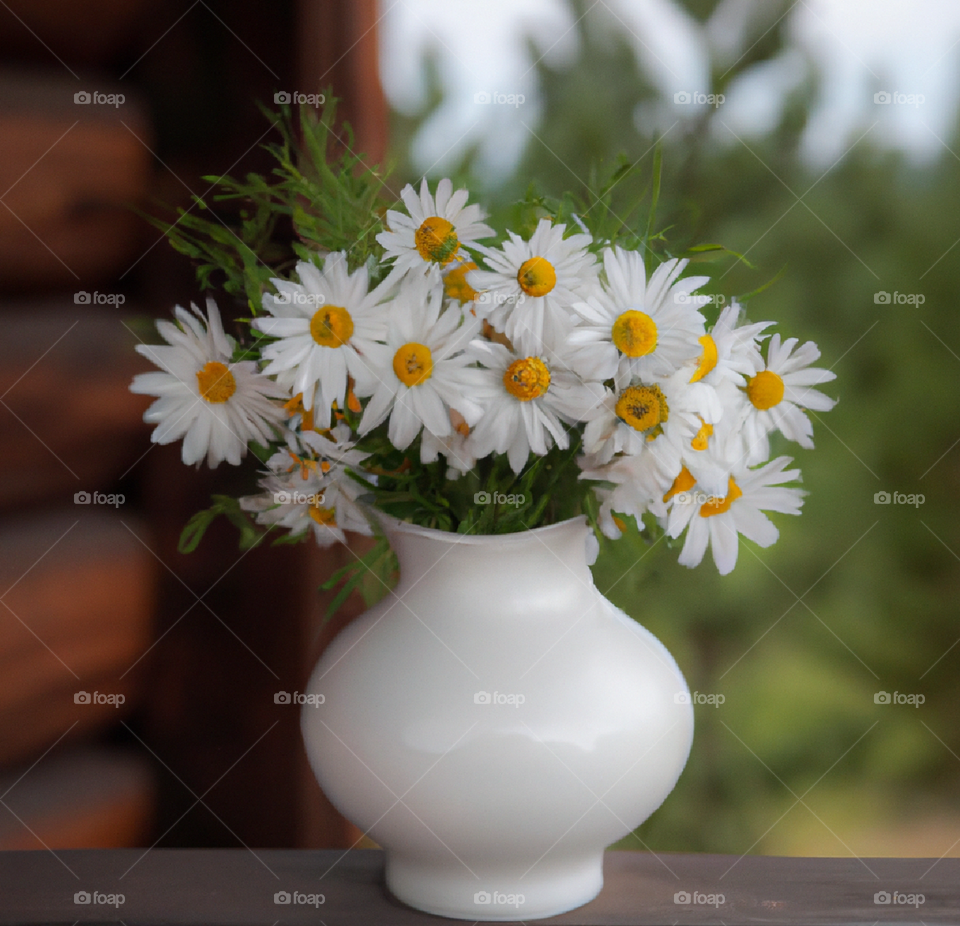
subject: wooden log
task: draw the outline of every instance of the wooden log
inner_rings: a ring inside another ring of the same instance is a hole
[[[68,76],[0,75],[0,138],[4,138],[0,162],[0,288],[72,286],[81,291],[127,268],[146,227],[130,208],[146,197],[152,172],[152,133],[146,113],[132,85],[89,79],[79,81]]]
[[[37,517],[6,520],[0,527],[0,766],[29,760],[59,741],[74,741],[93,732],[114,727],[137,707],[144,672],[133,669],[152,643],[153,596],[159,564],[138,538],[150,538],[143,524],[128,514],[103,511],[98,507],[79,506]]]
[[[153,367],[133,350],[138,339],[123,325],[120,314],[58,300],[40,302],[19,300],[0,307],[4,335],[0,344],[0,509],[37,503],[72,504],[76,492],[105,491],[149,449],[146,438],[150,428],[141,421],[151,397],[131,394],[128,387],[134,375]]]
[[[120,848],[148,844],[154,801],[154,774],[147,756],[115,749],[87,746],[51,756],[32,767],[16,768],[0,776],[0,791],[6,806],[0,808],[0,851],[34,849]]]

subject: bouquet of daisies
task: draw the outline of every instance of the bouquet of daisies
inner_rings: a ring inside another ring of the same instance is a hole
[[[447,179],[401,190],[400,202],[384,201],[380,177],[342,160],[339,173],[327,165],[327,127],[313,123],[313,171],[295,162],[289,144],[278,153],[280,183],[253,176],[225,195],[256,205],[235,237],[207,234],[221,245],[200,247],[205,218],[165,227],[175,246],[201,261],[201,279],[219,268],[236,294],[243,289],[251,312],[240,340],[226,333],[213,298],[156,325],[165,343],[136,348],[161,369],[136,376],[131,389],[157,397],[145,415],[157,444],[181,440],[184,464],[239,464],[249,450],[259,461],[256,492],[219,502],[188,524],[186,548],[194,547],[210,518],[221,512],[256,525],[253,534],[276,531],[284,542],[313,538],[323,546],[378,528],[371,509],[428,527],[468,534],[522,531],[584,513],[609,538],[619,537],[631,517],[640,530],[661,530],[683,541],[679,563],[694,567],[710,545],[718,571],[728,574],[736,564],[740,533],[764,548],[779,536],[765,512],[799,514],[803,494],[789,456],[769,457],[772,433],[812,448],[810,412],[828,411],[835,401],[816,389],[835,375],[813,365],[820,356],[816,344],[769,333],[772,322],[748,323],[740,304],[724,300],[712,325],[704,314],[719,298],[698,293],[710,278],[689,273],[688,260],[655,256],[644,237],[617,239],[592,234],[579,216],[536,215],[528,233],[495,234],[481,209]],[[267,260],[273,223],[280,213],[291,216],[298,236],[285,263]],[[330,218],[347,201],[354,213]]]

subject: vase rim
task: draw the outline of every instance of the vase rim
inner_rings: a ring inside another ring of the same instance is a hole
[[[581,514],[565,520],[536,528],[514,532],[498,534],[461,534],[455,532],[425,527],[401,520],[373,507],[372,512],[386,533],[402,533],[454,543],[462,543],[470,545],[480,545],[495,540],[500,544],[525,544],[532,535],[542,536],[567,530],[577,523],[586,528],[586,515]]]

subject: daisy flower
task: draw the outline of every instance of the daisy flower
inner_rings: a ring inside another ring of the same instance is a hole
[[[387,230],[377,235],[376,240],[386,249],[385,259],[396,258],[395,271],[401,274],[446,267],[452,261],[465,259],[462,249],[474,246],[477,240],[494,234],[494,230],[481,221],[486,216],[478,205],[467,206],[468,190],[462,189],[453,192],[450,179],[443,178],[437,186],[436,199],[430,193],[426,178],[422,179],[419,198],[409,183],[400,193],[409,215],[388,209],[386,220]]]
[[[425,278],[408,278],[389,307],[389,324],[384,343],[368,346],[368,359],[382,374],[359,424],[359,433],[363,436],[389,417],[388,438],[397,449],[405,450],[424,428],[439,439],[451,434],[450,408],[456,409],[470,425],[476,424],[483,409],[471,396],[479,382],[479,371],[467,367],[474,362],[463,350],[479,331],[479,320],[453,305],[443,312],[444,290],[438,275]]]
[[[769,322],[741,325],[737,323],[744,309],[737,303],[732,301],[721,312],[711,331],[698,339],[701,349],[696,368],[690,379],[691,383],[705,380],[714,386],[721,380],[730,380],[741,386],[746,378],[762,365],[762,358],[757,345],[764,329],[774,323]]]
[[[768,343],[766,366],[754,371],[747,381],[743,393],[745,397],[738,419],[747,464],[765,460],[769,455],[768,435],[775,430],[807,449],[813,449],[812,433],[814,427],[803,410],[830,411],[837,401],[811,387],[834,380],[837,375],[828,370],[810,366],[821,356],[815,342],[809,341],[797,348],[798,338],[789,338],[781,344],[780,335],[775,333]]]
[[[778,530],[762,511],[774,511],[794,515],[799,515],[804,491],[781,485],[798,479],[799,469],[785,470],[792,458],[782,456],[754,470],[741,466],[729,478],[724,497],[710,496],[696,490],[698,484],[686,468],[681,471],[663,500],[672,502],[666,524],[666,535],[676,539],[686,528],[687,534],[678,562],[691,568],[700,564],[709,544],[716,567],[722,576],[731,572],[738,559],[739,533],[762,547],[769,547],[779,538]]]
[[[151,436],[152,443],[166,444],[183,437],[182,461],[189,466],[205,458],[209,467],[217,467],[222,460],[236,466],[246,453],[248,441],[256,441],[265,445],[275,439],[274,428],[279,429],[284,413],[279,400],[286,397],[277,384],[258,372],[254,361],[231,362],[236,341],[224,333],[218,310],[213,300],[208,298],[206,321],[195,305],[191,305],[192,315],[178,305],[174,310],[179,326],[165,320],[157,320],[157,329],[169,346],[137,345],[136,350],[164,371],[137,374],[130,387],[131,392],[156,396],[157,400],[145,412],[144,421],[157,425]]]
[[[317,457],[299,456],[290,451],[281,451],[268,460],[268,474],[260,480],[261,494],[240,498],[241,508],[254,514],[258,524],[285,528],[296,537],[311,529],[318,544],[325,547],[337,542],[346,542],[345,530],[370,535],[372,531],[363,509],[356,500],[363,489],[345,473],[345,466],[357,467],[367,455],[355,450],[349,440],[350,430],[346,425],[340,425],[326,437],[314,433],[309,436],[317,446]]]
[[[580,319],[569,340],[577,348],[571,359],[574,368],[588,378],[605,379],[615,377],[619,389],[633,380],[669,376],[701,352],[698,340],[705,330],[704,319],[697,307],[709,298],[690,294],[708,281],[708,277],[679,278],[688,261],[675,259],[664,262],[655,270],[648,282],[641,254],[616,247],[606,249],[602,256],[607,285],[585,301],[578,302],[572,307]]]
[[[476,302],[478,312],[483,305],[486,321],[505,334],[522,354],[541,354],[546,343],[563,341],[571,322],[573,303],[586,298],[596,285],[598,267],[592,254],[586,250],[592,239],[589,234],[575,234],[564,238],[565,225],[554,225],[547,219],[542,219],[528,242],[511,231],[501,250],[478,247],[491,270],[474,270],[466,276],[470,285],[481,293]]]
[[[723,410],[715,390],[704,383],[689,384],[685,370],[678,370],[673,376],[660,380],[636,381],[615,392],[606,390],[600,406],[584,428],[584,450],[600,463],[606,463],[617,453],[632,454],[651,453],[656,455],[666,469],[677,472],[682,454],[700,436],[701,440],[721,417]]]
[[[515,354],[502,345],[487,341],[474,341],[470,347],[470,354],[483,365],[481,384],[476,391],[476,397],[484,406],[484,414],[466,442],[467,451],[478,459],[492,452],[507,453],[509,464],[516,474],[522,470],[531,453],[544,456],[553,444],[564,450],[569,446],[568,435],[561,421],[582,421],[590,417],[604,393],[600,383],[583,382],[580,377],[557,362],[556,352],[548,352],[546,356],[526,356]]]
[[[599,486],[594,489],[600,504],[598,523],[604,535],[614,540],[620,537],[625,527],[618,514],[634,517],[639,528],[643,528],[642,517],[648,511],[658,517],[666,517],[667,507],[662,498],[670,485],[671,477],[654,454],[632,456],[625,455],[617,457],[607,464],[597,465],[596,458],[580,457],[578,463],[582,471],[579,478],[614,483],[613,490]]]
[[[476,466],[477,460],[468,450],[467,443],[470,433],[470,427],[462,416],[451,408],[451,432],[444,437],[438,437],[428,430],[424,430],[421,439],[421,461],[427,464],[435,462],[442,454],[447,462],[446,479],[454,480],[467,473]]]
[[[302,394],[303,409],[313,412],[315,422],[321,429],[329,426],[333,401],[343,407],[349,377],[353,377],[357,396],[372,394],[377,381],[375,369],[366,357],[369,348],[382,337],[386,326],[382,300],[389,280],[368,292],[369,278],[367,268],[363,266],[350,275],[345,252],[338,252],[327,255],[322,270],[306,261],[297,264],[298,283],[274,279],[278,294],[264,294],[262,307],[272,316],[253,319],[252,326],[262,333],[280,339],[262,349],[262,357],[269,362],[263,372],[277,377],[277,381],[293,395]]]

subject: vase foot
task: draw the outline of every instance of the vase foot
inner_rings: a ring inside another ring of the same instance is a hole
[[[552,860],[546,857],[535,863],[518,864],[509,870],[500,867],[471,865],[472,871],[456,859],[421,858],[387,851],[385,869],[387,887],[395,897],[408,905],[424,912],[471,921],[523,921],[553,916],[576,908],[594,899],[603,887],[602,851],[585,856]]]

